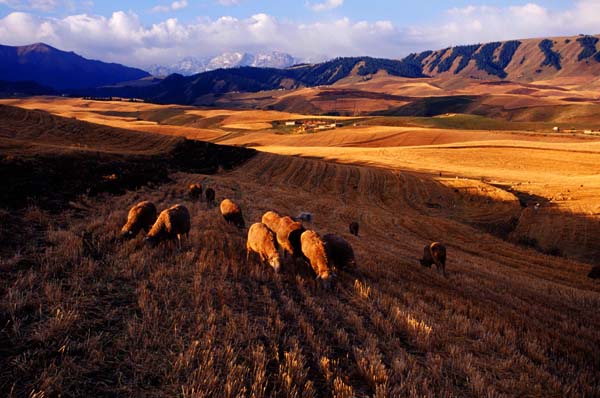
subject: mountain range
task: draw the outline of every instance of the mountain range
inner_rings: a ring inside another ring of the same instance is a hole
[[[119,65],[87,60],[73,53],[64,52],[43,44],[21,47],[0,47],[0,81],[31,81],[56,89],[70,88],[69,93],[77,95],[135,97],[158,103],[207,104],[206,98],[219,96],[232,92],[254,92],[266,90],[290,89],[334,84],[346,78],[370,79],[376,73],[405,78],[439,78],[449,81],[471,80],[531,82],[565,78],[596,79],[600,76],[600,52],[598,48],[599,36],[580,35],[569,37],[517,40],[451,47],[445,49],[411,54],[400,60],[359,57],[338,58],[317,64],[300,64],[283,68],[261,67],[265,65],[282,66],[293,62],[293,57],[279,53],[252,55],[241,53],[228,53],[214,58],[207,64],[197,64],[192,58],[177,65],[188,74],[193,73],[198,67],[211,68],[219,66],[217,69],[191,75],[172,74],[163,79],[150,79],[148,73]],[[143,84],[128,81],[144,79]]]
[[[176,73],[184,76],[188,76],[217,69],[232,68],[245,66],[283,69],[301,62],[301,60],[285,53],[278,52],[262,53],[254,54],[238,52],[227,52],[217,56],[204,58],[188,57],[168,66],[154,65],[148,68],[148,72],[157,77],[164,77]]]
[[[74,53],[62,51],[43,43],[37,43],[30,45],[17,47],[0,45],[0,80],[9,81],[31,81],[60,90],[92,88],[96,87],[141,79],[150,76],[147,72],[134,68],[127,67],[116,63],[107,63],[95,60],[90,60]]]

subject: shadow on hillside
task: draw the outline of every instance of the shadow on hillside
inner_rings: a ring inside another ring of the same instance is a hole
[[[36,205],[49,210],[58,211],[68,206],[68,202],[80,195],[94,196],[100,193],[122,194],[127,190],[136,189],[146,184],[157,184],[167,182],[171,173],[181,171],[209,174],[215,173],[220,169],[228,170],[244,162],[255,155],[256,151],[248,148],[218,145],[200,141],[184,140],[172,150],[163,154],[150,156],[128,155],[74,150],[58,154],[44,154],[20,157],[13,155],[0,154],[0,179],[3,183],[3,188],[0,192],[0,207],[15,209]]]

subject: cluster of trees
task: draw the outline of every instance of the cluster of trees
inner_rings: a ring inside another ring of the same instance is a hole
[[[494,53],[503,43],[497,42],[489,43],[481,46],[479,52],[474,57],[478,68],[485,71],[489,74],[499,76],[500,78],[504,78],[508,75],[504,70],[512,60],[515,53],[521,44],[521,41],[509,41],[504,43],[497,60],[494,59]]]
[[[429,68],[429,72],[433,72],[438,66],[442,60],[442,59],[445,55],[450,49],[451,48],[445,48],[438,53],[434,60],[430,63]]]
[[[539,43],[539,47],[544,54],[545,58],[541,65],[542,66],[553,66],[557,70],[562,70],[561,61],[561,55],[553,50],[553,42],[548,39],[544,39]]]
[[[359,60],[364,62],[364,65],[359,68],[358,74],[362,76],[375,73],[379,70],[384,70],[390,74],[395,76],[406,77],[424,77],[422,70],[422,62],[417,60],[421,55],[409,58],[410,56],[399,61],[395,60],[364,57]]]
[[[439,63],[438,68],[438,72],[445,72],[450,70],[456,58],[461,57],[459,64],[453,74],[457,74],[464,69],[472,58],[474,54],[479,48],[481,44],[472,45],[458,46],[453,48],[451,55],[446,58]]]
[[[577,42],[581,44],[582,50],[578,56],[578,61],[580,61],[591,57],[597,54],[596,60],[600,61],[600,53],[597,53],[596,46],[599,40],[598,38],[591,36],[586,36],[582,37],[578,37]]]

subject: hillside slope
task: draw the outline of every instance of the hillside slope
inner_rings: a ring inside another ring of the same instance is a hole
[[[150,76],[147,72],[113,63],[107,63],[95,60],[89,60],[74,53],[62,51],[42,43],[37,43],[31,45],[18,47],[6,46],[0,46],[0,80],[13,81],[34,81],[40,84],[57,89],[78,89],[95,87],[119,83],[120,82],[136,80]]]
[[[581,36],[518,40],[470,45],[457,46],[436,51],[429,51],[409,56],[408,58],[421,59],[422,73],[433,77],[437,76],[485,79],[504,79],[524,82],[555,79],[561,77],[568,77],[591,78],[600,76],[600,52],[597,45],[600,35],[592,36]]]
[[[234,172],[209,175],[179,173],[172,184],[143,188],[118,197],[81,198],[81,215],[51,217],[38,210],[29,210],[27,219],[39,224],[45,240],[38,246],[23,238],[17,254],[2,265],[0,317],[8,325],[0,332],[0,395],[27,396],[31,390],[46,396],[97,396],[360,397],[591,397],[600,394],[597,370],[600,359],[599,286],[585,276],[590,266],[543,255],[505,242],[454,221],[421,213],[406,200],[407,187],[432,188],[432,181],[405,173],[260,153]],[[254,259],[246,260],[245,232],[225,223],[218,210],[188,199],[180,189],[195,181],[215,188],[219,198],[228,197],[239,203],[249,224],[259,220],[267,209],[291,215],[303,210],[315,213],[315,221],[306,226],[320,233],[341,233],[355,248],[359,270],[340,270],[333,291],[322,290],[307,265],[286,263],[281,275]],[[182,202],[190,209],[192,228],[181,249],[167,246],[145,248],[140,237],[120,244],[115,239],[131,205],[141,200],[151,200],[160,209]],[[416,259],[426,241],[443,238],[449,250],[448,279],[419,265]],[[347,226],[352,219],[361,223],[361,237],[348,235]]]
[[[186,77],[175,74],[154,85],[141,88],[125,85],[118,88],[107,88],[79,93],[96,96],[116,96],[144,98],[149,101],[158,103],[197,104],[212,104],[215,98],[228,93],[284,90],[331,85],[338,83],[346,84],[351,81],[355,84],[368,81],[376,75],[384,74],[396,78],[415,78],[438,77],[444,80],[444,89],[449,90],[473,80],[509,80],[523,83],[561,79],[565,82],[584,82],[596,79],[600,76],[600,53],[597,46],[598,36],[578,36],[565,38],[515,40],[511,41],[460,46],[410,55],[400,60],[381,59],[368,57],[353,57],[339,58],[315,65],[299,65],[285,69],[245,67],[230,69],[220,69]]]

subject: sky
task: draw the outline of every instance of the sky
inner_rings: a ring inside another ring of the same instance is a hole
[[[454,1],[420,0],[152,0],[148,1],[86,0],[0,0],[0,45],[22,45],[43,42],[63,50],[72,51],[89,58],[145,68],[151,65],[170,65],[185,57],[206,57],[234,51],[255,53],[277,51],[308,60],[344,56],[366,55],[389,58],[401,58],[412,52],[438,49],[455,45],[524,38],[600,33],[600,0],[539,0],[528,1],[464,0]]]

